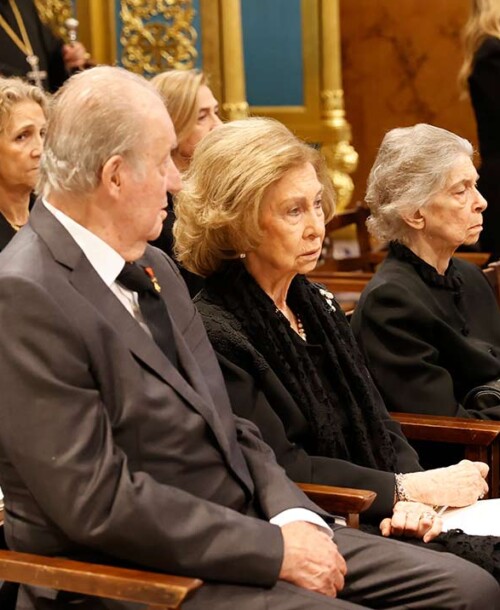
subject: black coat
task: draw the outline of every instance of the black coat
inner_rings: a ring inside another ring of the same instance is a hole
[[[14,236],[16,234],[16,230],[11,226],[2,214],[0,214],[0,251],[2,251]]]
[[[179,264],[175,257],[174,248],[173,226],[176,219],[173,197],[171,193],[167,193],[168,201],[167,216],[163,223],[162,230],[158,238],[150,243],[170,256],[176,263],[180,273],[187,285],[190,294],[193,298],[204,286],[204,278],[189,271]]]
[[[373,505],[364,515],[375,520],[391,514],[394,500],[394,474],[354,464],[344,460],[314,455],[304,450],[311,433],[309,423],[300,406],[270,367],[263,365],[264,359],[257,346],[251,344],[237,319],[220,305],[211,301],[206,291],[202,291],[195,301],[211,341],[218,355],[233,409],[236,414],[252,421],[258,426],[265,440],[273,449],[279,462],[293,481],[362,488],[377,491],[377,497]],[[380,404],[384,421],[394,446],[397,458],[396,471],[409,472],[421,470],[416,454],[405,439],[398,423],[391,419],[384,406]],[[336,311],[333,316],[343,315]]]
[[[352,319],[352,329],[366,358],[371,372],[389,410],[396,411],[489,419],[500,419],[500,405],[484,411],[466,411],[461,404],[465,396],[472,388],[500,377],[500,314],[493,292],[484,275],[478,267],[459,259],[452,259],[453,274],[461,281],[461,288],[455,289],[432,268],[417,257],[402,259],[391,250],[387,258],[363,292]]]
[[[56,91],[68,77],[62,57],[62,50],[63,42],[54,36],[48,26],[42,23],[35,7],[33,0],[16,0],[20,12],[30,41],[34,52],[39,58],[39,69],[47,72],[48,79],[43,84],[50,91]],[[31,69],[26,60],[26,56],[14,43],[4,30],[0,26],[0,74],[7,76],[19,76],[24,77]],[[15,33],[19,34],[19,29],[9,4],[8,0],[0,0],[0,14],[4,17]]]
[[[495,37],[487,37],[477,51],[474,58],[473,68],[469,80],[470,95],[476,119],[481,162],[479,170],[480,177],[478,185],[479,190],[488,202],[488,208],[483,212],[484,220],[484,228],[480,239],[482,247],[485,251],[491,251],[497,259],[500,255],[500,39]]]

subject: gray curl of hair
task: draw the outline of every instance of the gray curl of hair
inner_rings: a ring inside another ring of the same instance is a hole
[[[397,241],[406,242],[409,229],[402,215],[410,215],[430,202],[434,195],[444,188],[450,172],[458,157],[465,155],[472,159],[474,151],[470,142],[447,130],[426,124],[418,124],[411,127],[393,129],[385,135],[370,173],[368,180],[365,200],[372,212],[367,222],[368,231],[381,242]]]

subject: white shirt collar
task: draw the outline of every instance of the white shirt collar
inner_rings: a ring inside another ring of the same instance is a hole
[[[96,235],[53,206],[44,198],[42,200],[45,206],[67,230],[86,256],[90,263],[108,287],[113,284],[126,262],[123,257],[104,241]]]

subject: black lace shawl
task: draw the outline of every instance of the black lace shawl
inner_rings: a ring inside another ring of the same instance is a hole
[[[331,294],[302,276],[296,276],[289,290],[288,303],[296,315],[300,316],[309,339],[313,339],[324,347],[324,371],[317,371],[309,356],[307,346],[300,341],[284,316],[276,310],[275,306],[239,261],[229,263],[219,272],[210,277],[198,299],[208,297],[209,301],[222,307],[236,318],[253,346],[259,353],[259,367],[271,367],[294,398],[298,405],[305,409],[317,438],[316,454],[349,460],[359,464],[394,472],[395,457],[394,451],[380,415],[381,399],[369,375],[344,315]],[[466,535],[460,529],[441,534],[430,543],[424,544],[421,540],[407,539],[410,543],[442,552],[450,552],[479,565],[492,574],[500,583],[500,537]],[[444,289],[457,290],[461,279],[438,280]],[[416,264],[427,265],[402,245],[399,255],[414,257]],[[350,424],[349,438],[345,437],[339,423],[346,416]],[[379,536],[379,527],[364,523],[362,529]],[[328,376],[331,380],[326,389],[324,382]],[[428,276],[439,277],[436,270]]]
[[[230,262],[221,271],[208,278],[205,289],[209,300],[222,306],[238,320],[251,343],[260,353],[302,410],[310,423],[315,446],[305,448],[317,455],[349,460],[361,465],[394,472],[396,462],[394,449],[381,417],[381,399],[368,373],[344,315],[332,296],[317,285],[311,283],[303,276],[296,276],[291,285],[287,301],[294,313],[300,317],[309,340],[321,345],[323,353],[323,369],[318,372],[306,344],[300,340],[285,318],[240,262]]]

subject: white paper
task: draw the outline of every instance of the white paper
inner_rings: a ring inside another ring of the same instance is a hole
[[[449,509],[442,515],[443,521],[443,531],[458,528],[469,534],[480,535],[493,535],[500,536],[500,497],[495,499],[483,500],[479,501],[472,505],[467,507],[454,509]]]

